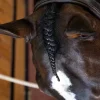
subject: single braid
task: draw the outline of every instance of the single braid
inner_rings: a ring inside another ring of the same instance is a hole
[[[48,4],[47,7],[47,9],[43,16],[41,20],[42,20],[42,24],[41,28],[42,26],[42,31],[44,43],[46,49],[48,54],[52,70],[54,75],[56,75],[56,76],[59,82],[60,80],[57,74],[56,70],[55,61],[55,57],[58,47],[58,46],[55,36],[55,20],[57,11],[57,7],[55,3],[51,3],[53,4]]]

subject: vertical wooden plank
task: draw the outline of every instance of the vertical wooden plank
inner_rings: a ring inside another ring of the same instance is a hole
[[[7,36],[1,35],[0,36],[0,74],[2,74],[10,76],[11,65],[11,61],[12,57],[11,59],[12,49],[12,38]],[[0,24],[5,23],[12,21],[13,9],[13,7],[12,0],[8,1],[10,0],[0,0]],[[10,96],[10,82],[5,81],[1,80],[0,81],[0,99],[3,100],[9,100]]]
[[[14,0],[0,0],[0,24],[9,22],[13,20],[12,15],[13,17],[13,5],[12,1]]]
[[[16,44],[15,51],[16,49],[15,54],[15,78],[23,80],[25,79],[25,43],[24,39],[16,39]],[[24,96],[25,98],[24,94],[25,96],[24,90],[24,86],[19,85],[15,84],[14,89],[14,100],[25,100]],[[16,18],[19,19],[26,17],[25,16],[25,9],[24,0],[17,0],[17,9],[16,16],[17,14]]]
[[[18,79],[24,80],[25,76],[24,74],[25,72],[25,52],[24,47],[25,49],[24,41],[22,38],[21,40],[17,40],[16,43],[16,47],[15,56],[16,54],[15,58],[16,56],[15,61],[15,77]],[[14,91],[15,89],[14,94],[15,92],[14,96],[14,100],[24,100],[24,86],[19,85],[15,84],[15,86]]]
[[[25,17],[25,0],[17,0],[17,12],[16,16],[17,14],[16,19],[21,19]]]
[[[10,76],[11,62],[11,45],[12,47],[11,42],[11,38],[10,38],[6,36],[1,36],[0,34],[0,41],[1,39],[0,44],[0,74],[2,74]],[[1,80],[0,81],[0,99],[3,100],[9,100],[10,96],[10,82],[5,81]]]

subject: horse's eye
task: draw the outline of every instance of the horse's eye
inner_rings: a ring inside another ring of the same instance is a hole
[[[79,36],[84,39],[84,38],[88,38],[89,36],[90,35],[83,34]]]
[[[66,34],[67,38],[72,39],[87,40],[92,41],[93,40],[95,36],[95,32],[89,32],[91,33],[87,32],[76,32],[72,31],[74,32],[65,32],[65,36]]]
[[[77,15],[73,17],[72,17],[69,22],[66,28],[65,35],[69,38],[77,38],[81,40],[93,40],[93,38],[95,34],[93,27],[92,27],[90,19],[86,17],[78,15]]]
[[[86,40],[90,41],[94,40],[96,33],[94,32],[90,32],[92,33],[84,33],[80,34],[80,37],[78,37],[82,40]]]

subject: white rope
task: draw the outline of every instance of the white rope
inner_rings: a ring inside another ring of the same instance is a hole
[[[5,75],[0,74],[0,79],[3,80],[11,82],[25,86],[33,88],[39,89],[38,85],[34,83],[27,82],[25,81],[13,78],[10,77]]]

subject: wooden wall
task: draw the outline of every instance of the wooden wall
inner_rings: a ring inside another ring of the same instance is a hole
[[[2,74],[10,76],[11,72],[9,71],[11,71],[11,67],[12,53],[12,38],[11,38],[7,36],[0,35],[0,75],[2,72]],[[12,6],[12,1],[9,1],[9,2],[6,0],[0,0],[0,24],[7,22],[12,21],[12,13],[13,15],[12,10],[13,7]],[[10,96],[10,92],[7,91],[10,91],[10,83],[5,81],[0,80],[0,99],[3,100],[9,100]],[[9,7],[9,11],[8,9]]]
[[[17,39],[14,41],[11,37],[3,35],[0,35],[0,74],[2,74],[17,78],[23,80],[25,80],[26,76],[27,72],[26,70],[26,66],[28,66],[28,80],[27,78],[26,80],[33,82],[35,82],[35,69],[32,63],[32,54],[31,49],[29,44],[29,46],[25,44],[24,39]],[[13,84],[9,82],[1,80],[0,81],[0,100],[53,100],[55,99],[48,96],[36,89],[31,89],[23,87],[25,86],[16,85],[18,84]],[[0,0],[0,24],[1,24],[13,21],[15,19],[14,17],[14,13],[16,14],[16,18],[16,19],[20,19],[26,16],[25,14],[26,10],[26,8],[25,1],[28,1],[28,13],[26,14],[31,14],[33,11],[33,0],[4,0]],[[17,7],[16,13],[14,11],[14,1],[16,1],[16,9]],[[27,50],[26,49],[26,47],[29,47],[29,49]],[[29,57],[27,55],[26,50],[28,53]],[[26,64],[26,59],[28,60]],[[27,56],[28,58],[26,58]],[[28,65],[27,64],[28,62]]]
[[[13,73],[13,76],[16,78],[23,80],[25,79],[25,44],[24,39],[17,39],[16,38],[15,43],[14,47],[13,47],[13,40],[12,38],[8,36],[0,35],[0,74],[9,75],[7,76],[12,76],[12,73]],[[6,81],[0,80],[0,99],[3,100],[25,100],[25,96],[23,95],[25,95],[24,91],[25,91],[24,87],[16,84],[12,84],[12,83]],[[14,19],[13,15],[14,13],[14,0],[0,0],[0,24],[1,24],[13,21]],[[17,8],[16,17],[16,19],[20,19],[24,17],[25,15],[25,11],[24,0],[17,0],[16,5],[19,6],[15,8]],[[13,56],[13,51],[14,52],[14,58]],[[13,49],[14,48],[14,51],[13,50]],[[12,72],[13,70],[14,72]]]

